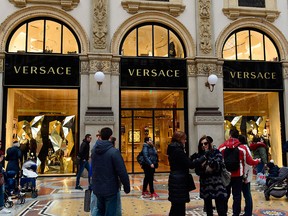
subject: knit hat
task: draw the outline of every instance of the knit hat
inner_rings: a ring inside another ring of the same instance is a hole
[[[267,165],[268,168],[270,169],[274,167],[276,165],[274,163],[270,162],[268,162]]]

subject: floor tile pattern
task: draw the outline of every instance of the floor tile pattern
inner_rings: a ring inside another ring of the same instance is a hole
[[[74,190],[76,177],[40,177],[37,179],[38,197],[33,199],[29,193],[26,194],[26,202],[23,204],[17,204],[15,199],[15,205],[11,208],[12,212],[10,215],[25,216],[34,216],[38,215],[49,216],[89,216],[90,214],[84,211],[84,191]],[[135,174],[130,176],[131,186],[131,193],[127,195],[121,190],[122,198],[121,200],[123,216],[132,216],[136,215],[145,216],[167,216],[170,208],[170,202],[168,201],[167,186],[168,174],[156,174],[154,183],[156,192],[161,196],[156,200],[151,200],[147,198],[143,199],[141,196],[143,174]],[[253,216],[288,216],[288,200],[284,197],[279,199],[271,197],[269,201],[265,200],[262,189],[254,183],[252,185],[252,190],[254,205]],[[196,184],[197,189],[190,193],[191,202],[187,204],[186,213],[187,216],[197,216],[206,215],[203,211],[203,201],[199,197],[199,181],[198,177],[194,175],[194,179]],[[81,184],[85,190],[88,186],[87,178],[81,178]],[[229,203],[229,209],[228,216],[232,215],[232,201],[230,198]],[[244,201],[242,207],[243,209]]]

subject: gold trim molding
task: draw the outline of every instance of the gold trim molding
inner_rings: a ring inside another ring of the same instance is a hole
[[[268,22],[273,22],[279,17],[280,11],[277,10],[277,0],[265,0],[265,8],[251,7],[242,7],[238,6],[238,0],[224,0],[224,6],[222,10],[225,15],[231,20],[235,20],[239,18],[247,16],[254,17],[258,17],[265,18]]]
[[[128,13],[133,14],[140,12],[138,11],[142,11],[155,10],[165,12],[175,17],[179,16],[185,9],[186,6],[183,4],[182,0],[170,0],[169,2],[159,1],[153,1],[135,0],[122,0],[121,3],[122,6]]]
[[[27,6],[27,4],[43,4],[56,5],[54,6],[60,5],[62,9],[68,11],[73,9],[77,7],[80,1],[81,0],[52,0],[46,1],[48,0],[8,0],[17,7],[22,8]]]

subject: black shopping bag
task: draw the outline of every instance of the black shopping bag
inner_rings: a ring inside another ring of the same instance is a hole
[[[90,208],[91,194],[91,190],[87,189],[85,190],[84,201],[84,211],[86,212],[90,212]]]

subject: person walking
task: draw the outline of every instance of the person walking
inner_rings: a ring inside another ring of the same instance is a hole
[[[89,173],[90,167],[89,163],[90,145],[92,138],[91,134],[86,134],[84,140],[83,138],[83,142],[81,144],[79,152],[77,158],[78,156],[79,163],[79,167],[76,178],[76,184],[75,189],[83,190],[83,189],[80,185],[80,178],[85,168],[88,172],[88,178],[89,188],[90,186],[90,178]]]
[[[244,145],[241,144],[238,139],[239,135],[239,131],[235,128],[232,128],[229,132],[230,138],[223,143],[218,148],[222,154],[225,163],[226,161],[225,155],[227,157],[225,149],[227,148],[231,150],[231,149],[238,148],[237,155],[237,160],[238,158],[237,165],[238,165],[235,170],[232,171],[228,170],[228,168],[226,164],[227,170],[231,172],[231,180],[230,184],[226,187],[228,196],[225,205],[225,207],[228,211],[228,200],[231,194],[231,190],[232,190],[233,198],[233,202],[232,206],[233,212],[233,216],[239,216],[241,212],[241,201],[242,195],[241,197],[243,179],[245,162],[249,165],[253,166],[259,164],[261,160],[260,159],[256,159],[254,160],[248,152],[248,148]]]
[[[6,152],[6,155],[5,160],[8,161],[6,169],[6,172],[12,171],[15,172],[16,177],[15,180],[16,185],[15,186],[15,190],[17,191],[19,185],[20,169],[20,162],[22,155],[21,156],[20,144],[18,141],[14,141],[13,144],[13,146],[8,148]]]
[[[207,216],[213,216],[213,211],[212,200],[215,199],[216,209],[219,216],[227,216],[227,210],[225,207],[225,201],[227,198],[227,193],[226,188],[223,184],[221,176],[222,167],[223,161],[221,152],[217,148],[213,148],[212,144],[213,140],[210,136],[203,135],[199,140],[198,145],[198,153],[191,156],[191,158],[198,158],[205,155],[206,159],[201,165],[196,167],[195,170],[196,174],[199,175],[200,189],[200,197],[204,200],[204,204]]]
[[[193,178],[191,174],[189,174],[189,169],[195,168],[195,166],[199,165],[207,159],[203,156],[194,160],[190,160],[190,159],[185,152],[186,134],[182,131],[177,131],[173,134],[171,142],[168,146],[167,151],[168,158],[170,166],[170,172],[168,182],[168,199],[171,203],[171,207],[170,209],[169,216],[185,216],[186,205],[190,200],[189,191],[196,189]]]
[[[92,161],[92,189],[97,198],[97,212],[96,216],[122,216],[121,209],[118,205],[121,205],[120,196],[120,191],[119,178],[123,186],[124,190],[126,194],[130,193],[130,183],[128,174],[125,166],[124,161],[119,150],[113,147],[113,143],[109,140],[113,133],[109,127],[103,127],[100,132],[101,140],[97,140],[96,143],[95,148],[93,148],[91,157]]]
[[[241,216],[252,216],[253,206],[253,201],[251,193],[251,183],[253,175],[253,167],[247,164],[245,159],[244,172],[243,176],[242,193],[243,194],[245,201],[244,214]],[[238,139],[241,144],[246,146],[248,151],[247,151],[250,156],[252,157],[251,152],[248,146],[247,138],[243,135],[239,135]]]
[[[142,197],[144,198],[148,198],[148,197],[154,200],[155,198],[159,197],[157,193],[154,190],[154,177],[155,169],[158,168],[158,156],[157,151],[154,146],[153,143],[152,139],[149,137],[145,137],[143,146],[142,151],[143,152],[144,164],[141,166],[144,171],[144,175],[145,175],[143,180]],[[150,194],[147,189],[149,183]]]
[[[0,215],[9,214],[12,212],[10,210],[5,208],[4,205],[4,196],[5,184],[2,184],[0,187]],[[4,159],[4,153],[1,149],[0,151],[0,172],[2,176],[4,175],[4,171],[2,166],[2,162]]]

